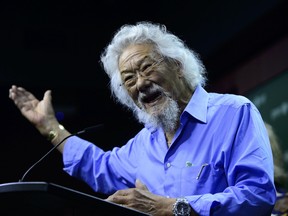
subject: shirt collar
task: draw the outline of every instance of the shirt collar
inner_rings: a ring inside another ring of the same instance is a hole
[[[207,112],[209,95],[205,90],[204,88],[199,85],[198,85],[193,94],[188,104],[184,110],[184,112],[186,112],[188,113],[195,118],[204,123],[208,122],[207,121]]]

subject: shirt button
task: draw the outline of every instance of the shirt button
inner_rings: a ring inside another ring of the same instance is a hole
[[[171,165],[172,164],[168,163],[166,165],[167,168],[171,167]]]

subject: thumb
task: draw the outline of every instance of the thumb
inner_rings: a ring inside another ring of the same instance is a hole
[[[47,90],[44,94],[43,100],[44,104],[45,105],[47,109],[51,109],[52,105],[52,92],[51,90]]]
[[[52,101],[52,92],[51,90],[47,90],[44,94],[43,101],[43,112],[49,115],[53,115],[53,116],[55,115],[53,106]]]
[[[142,183],[138,178],[137,180],[136,178],[135,187],[139,189],[146,190],[148,191],[148,189],[146,185]]]
[[[45,91],[43,99],[44,101],[48,101],[51,102],[52,100],[52,94],[51,90],[46,90],[48,91]]]

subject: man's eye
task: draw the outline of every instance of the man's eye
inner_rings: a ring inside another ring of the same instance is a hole
[[[143,72],[149,71],[149,70],[152,66],[152,64],[147,64],[145,65],[141,68],[142,73]]]
[[[124,80],[125,82],[130,81],[135,77],[133,75],[129,75],[127,76],[126,76]]]
[[[133,75],[129,75],[125,77],[124,82],[125,85],[129,85],[133,84],[133,83],[135,80],[135,76]]]

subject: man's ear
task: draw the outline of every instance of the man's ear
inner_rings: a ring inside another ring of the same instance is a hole
[[[180,78],[184,77],[184,74],[182,68],[179,68],[179,70],[177,70],[177,76]]]
[[[174,63],[177,70],[177,76],[180,78],[184,76],[183,70],[183,66],[182,66],[181,62],[180,62],[176,60],[174,60]]]

